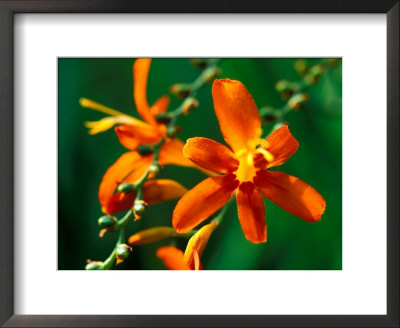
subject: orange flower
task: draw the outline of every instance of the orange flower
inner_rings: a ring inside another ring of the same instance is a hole
[[[129,209],[132,205],[137,193],[114,193],[118,185],[122,183],[134,184],[146,175],[154,159],[154,154],[143,156],[134,150],[140,145],[153,145],[159,143],[162,139],[166,138],[159,151],[158,162],[161,166],[168,164],[193,167],[193,163],[183,156],[183,142],[176,138],[172,139],[166,137],[167,128],[165,124],[158,123],[155,115],[166,112],[170,99],[166,96],[161,97],[150,107],[147,102],[146,89],[151,59],[136,59],[133,68],[134,87],[133,96],[138,112],[144,121],[132,117],[85,98],[80,100],[80,105],[112,115],[96,122],[88,122],[87,125],[90,129],[89,133],[94,134],[105,131],[117,124],[123,124],[114,128],[122,145],[132,151],[125,153],[108,169],[101,182],[98,195],[103,212],[109,214]],[[183,187],[172,181],[164,180],[160,189],[161,197],[156,201],[180,197]]]
[[[184,148],[184,155],[194,163],[204,168],[224,175],[207,178],[185,194],[179,201],[173,212],[173,226],[180,233],[188,231],[195,227],[219,209],[231,198],[235,191],[240,224],[246,238],[253,243],[265,242],[267,238],[264,203],[261,194],[288,212],[310,222],[319,221],[324,210],[326,203],[320,194],[311,187],[296,177],[279,172],[270,172],[265,169],[280,165],[296,152],[299,144],[289,131],[288,126],[284,126],[274,132],[264,140],[260,139],[262,134],[260,116],[253,99],[243,84],[238,81],[226,79],[214,81],[212,91],[215,111],[219,122],[220,128],[226,142],[230,148],[206,138],[189,138]]]
[[[175,270],[198,270],[202,269],[200,258],[205,248],[212,233],[218,225],[214,220],[211,223],[204,226],[192,236],[188,243],[186,248],[185,253],[178,249],[174,247],[168,246],[162,247],[157,250],[157,255],[163,262],[168,269]]]

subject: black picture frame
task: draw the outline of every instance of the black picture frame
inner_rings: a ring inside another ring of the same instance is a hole
[[[187,1],[183,0],[93,0],[89,1],[65,0],[30,0],[26,1],[12,0],[0,0],[0,186],[0,323],[5,327],[148,327],[158,326],[185,327],[213,326],[224,327],[388,327],[399,327],[399,142],[399,1],[392,0],[218,0]],[[100,315],[14,315],[13,231],[14,209],[14,133],[19,133],[14,127],[13,94],[13,43],[14,15],[19,13],[385,13],[387,18],[387,315],[294,315],[290,316],[274,315],[237,316],[219,315],[210,316],[166,315],[155,316],[143,315],[120,316]]]

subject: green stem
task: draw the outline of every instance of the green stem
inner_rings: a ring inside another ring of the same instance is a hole
[[[220,224],[226,213],[228,208],[229,208],[230,204],[232,204],[235,199],[235,196],[233,196],[224,206],[218,214],[213,220],[213,221],[217,222],[218,226]]]

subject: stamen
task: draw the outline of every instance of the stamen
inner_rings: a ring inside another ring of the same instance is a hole
[[[274,158],[273,154],[266,150],[267,149],[261,148],[259,148],[258,147],[257,152],[261,153],[268,162],[272,162],[274,159]]]
[[[116,110],[98,103],[86,98],[80,98],[79,101],[81,106],[107,114],[111,116],[127,116],[127,115]]]

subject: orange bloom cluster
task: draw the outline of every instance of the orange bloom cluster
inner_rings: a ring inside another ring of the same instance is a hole
[[[319,221],[325,209],[326,203],[320,194],[309,185],[297,178],[281,172],[267,171],[267,169],[283,164],[298,149],[298,143],[289,131],[288,126],[284,126],[274,132],[266,139],[261,139],[261,123],[260,116],[252,96],[241,82],[227,79],[214,81],[212,91],[214,106],[222,134],[229,147],[206,138],[194,138],[188,139],[183,149],[185,157],[189,159],[195,164],[203,168],[222,175],[207,178],[185,194],[179,201],[173,212],[173,227],[180,233],[186,232],[194,228],[223,206],[232,196],[236,191],[236,197],[239,220],[245,236],[248,240],[254,243],[266,242],[267,238],[267,229],[265,219],[265,209],[262,194],[276,204],[288,212],[310,222]]]
[[[102,210],[106,215],[131,209],[136,196],[136,192],[114,192],[120,183],[134,184],[141,180],[148,172],[154,160],[154,152],[143,156],[137,150],[139,145],[155,145],[165,139],[160,148],[157,161],[159,165],[173,164],[183,166],[195,166],[183,156],[183,142],[176,138],[168,138],[166,125],[157,121],[156,116],[167,111],[170,99],[166,96],[162,96],[150,107],[147,101],[147,83],[151,59],[145,58],[136,60],[133,66],[133,78],[134,82],[133,95],[137,110],[143,121],[119,112],[87,99],[81,99],[82,106],[109,113],[113,115],[96,122],[88,122],[87,126],[91,129],[90,133],[95,134],[106,130],[117,124],[115,131],[122,145],[131,151],[125,153],[107,170],[100,184],[98,195]],[[150,204],[156,202],[180,197],[187,190],[182,186],[173,180],[150,180],[143,185],[144,201]]]

